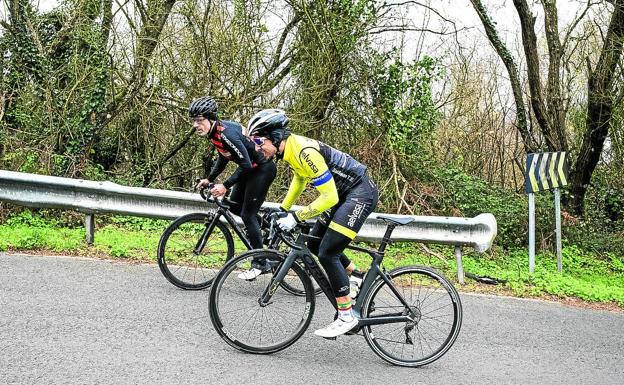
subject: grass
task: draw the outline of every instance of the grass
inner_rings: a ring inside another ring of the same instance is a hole
[[[612,254],[600,255],[584,251],[573,245],[566,245],[562,251],[563,273],[557,272],[555,255],[544,253],[536,255],[536,268],[533,274],[528,274],[528,258],[526,250],[503,251],[495,250],[482,255],[465,248],[463,259],[464,270],[481,276],[490,276],[506,283],[496,286],[486,285],[467,279],[461,290],[506,294],[524,297],[544,297],[562,299],[576,299],[591,303],[611,304],[624,309],[624,256]],[[107,224],[97,228],[93,246],[86,245],[84,227],[69,227],[55,220],[45,219],[25,211],[0,225],[0,251],[25,251],[50,252],[67,255],[94,256],[155,263],[157,246],[161,235],[170,221],[125,217],[110,218]],[[452,247],[430,245],[426,247],[411,243],[397,243],[389,246],[383,266],[388,270],[402,266],[415,264],[435,267],[456,283],[456,264]],[[359,268],[366,270],[372,259],[364,253],[347,251],[349,256]],[[245,250],[241,242],[235,237],[237,253]]]
[[[85,230],[81,228],[71,228],[37,227],[21,224],[12,226],[0,225],[0,251],[48,250],[57,253],[63,253],[71,255],[94,255],[140,261],[151,261],[155,262],[156,250],[160,234],[156,231],[143,231],[121,228],[114,225],[108,225],[97,230],[93,246],[87,246],[85,242]]]
[[[537,254],[534,274],[528,273],[528,254],[526,250],[516,250],[503,253],[499,251],[481,254],[466,249],[462,259],[464,271],[481,276],[491,277],[505,283],[497,286],[479,284],[467,278],[464,289],[514,295],[521,297],[543,297],[563,299],[575,298],[590,303],[614,304],[624,309],[624,256],[611,254],[604,256],[586,252],[573,245],[562,247],[562,273],[557,272],[556,256],[548,253]],[[392,245],[383,263],[387,269],[413,264],[435,267],[456,282],[457,267],[452,248],[440,246],[426,249],[418,245],[405,243]],[[354,253],[348,253],[358,266],[364,267],[370,263],[370,258]]]

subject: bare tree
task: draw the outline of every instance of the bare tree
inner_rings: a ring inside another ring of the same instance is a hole
[[[593,173],[600,159],[606,138],[609,132],[614,105],[617,99],[618,91],[624,88],[621,79],[617,79],[618,65],[621,65],[624,40],[624,0],[612,0],[611,2],[614,8],[598,62],[590,73],[588,81],[588,94],[586,128],[582,144],[572,171],[570,181],[571,196],[568,204],[575,213],[582,213],[585,195]]]
[[[527,152],[539,150],[569,151],[569,133],[565,127],[570,95],[565,94],[564,79],[566,67],[563,62],[566,52],[576,48],[570,42],[576,27],[595,3],[588,0],[584,8],[563,34],[563,40],[558,26],[559,18],[555,0],[540,0],[544,14],[545,35],[548,49],[546,87],[543,83],[535,24],[536,18],[526,0],[513,0],[520,22],[529,93],[528,103],[524,101],[518,78],[518,66],[506,47],[498,36],[495,26],[481,0],[470,0],[479,15],[491,43],[506,66],[510,77],[517,111],[521,111],[518,117],[519,123],[528,105],[532,116],[540,129],[539,133],[544,142],[543,146],[535,142],[523,123],[518,124]],[[593,172],[598,162],[609,128],[612,106],[615,95],[614,86],[617,62],[621,60],[624,35],[624,0],[609,0],[613,9],[608,29],[598,62],[590,73],[587,91],[588,98],[586,126],[583,143],[571,171],[570,184],[571,197],[567,202],[569,210],[578,214],[582,213],[585,194]]]

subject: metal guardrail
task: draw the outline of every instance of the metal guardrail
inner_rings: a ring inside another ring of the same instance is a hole
[[[57,177],[0,170],[0,200],[19,205],[41,208],[51,208],[75,210],[86,214],[87,242],[93,242],[94,214],[104,213],[166,219],[172,219],[190,213],[214,210],[215,207],[202,200],[199,194],[156,189],[129,187],[109,182],[101,182]],[[392,234],[392,240],[454,245],[459,280],[463,285],[464,277],[461,256],[461,248],[467,246],[472,247],[479,252],[484,252],[490,248],[497,232],[497,222],[492,214],[487,213],[471,218],[454,217],[410,216],[416,220],[407,225],[397,227]],[[372,212],[355,240],[366,241],[380,241],[385,231],[386,225],[378,216],[409,217],[402,215],[391,215]],[[279,207],[277,203],[266,202],[263,207]]]

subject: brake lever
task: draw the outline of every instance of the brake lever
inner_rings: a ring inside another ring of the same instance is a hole
[[[200,195],[204,201],[215,201],[215,198],[210,194],[207,195],[205,192],[206,190],[210,190],[216,185],[213,182],[209,183],[207,187],[203,189],[200,189],[199,192]],[[198,178],[197,178],[196,180],[196,184],[197,184],[202,180]],[[222,200],[221,198],[220,203]]]

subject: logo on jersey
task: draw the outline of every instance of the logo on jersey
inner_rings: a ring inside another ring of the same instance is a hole
[[[233,144],[225,135],[222,135],[222,139],[233,149],[241,160],[245,158],[243,156],[239,149],[235,146]]]
[[[300,154],[300,157],[303,158],[303,159],[313,172],[316,173],[319,171],[318,168],[313,162],[310,158],[308,153],[302,151]]]
[[[366,204],[358,202],[355,206],[351,214],[348,215],[348,226],[350,227],[354,227],[357,220],[359,220],[362,213],[363,213]]]
[[[331,173],[330,174],[329,169],[320,176],[316,178],[313,178],[312,181],[313,186],[317,187],[329,181],[333,178]]]
[[[340,177],[345,179],[350,182],[352,182],[356,179],[354,177],[345,173],[340,169],[337,167],[333,167],[331,170],[332,173],[337,175]]]

